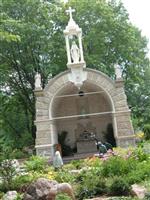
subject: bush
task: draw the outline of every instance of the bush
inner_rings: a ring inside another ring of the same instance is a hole
[[[48,164],[46,159],[44,157],[36,156],[31,156],[28,161],[25,162],[25,167],[27,171],[30,171],[34,170],[35,171],[40,171],[38,172],[43,171],[44,171],[46,167],[47,163]]]
[[[21,192],[25,192],[24,191],[27,187],[34,179],[32,176],[28,175],[20,175],[22,176],[17,176],[13,181],[13,188],[11,189],[16,190]]]
[[[128,183],[131,184],[137,183],[150,178],[150,160],[148,161],[144,161],[140,163],[137,164],[135,169],[129,172],[128,174],[125,178]]]
[[[146,140],[150,140],[150,124],[145,124],[143,129],[145,137]]]
[[[1,191],[5,192],[11,189],[13,185],[13,180],[14,178],[17,174],[18,173],[16,168],[15,167],[15,160],[13,160],[7,159],[9,160],[4,160],[4,161],[0,163],[0,176],[2,180],[1,187],[2,188]]]
[[[143,199],[148,200],[150,199],[150,192],[147,192],[145,195],[145,198]]]
[[[71,200],[71,198],[64,194],[60,194],[56,196],[56,200]]]
[[[0,199],[2,199],[2,198],[5,193],[0,191]],[[1,189],[1,184],[0,187]]]
[[[93,169],[92,169],[88,171],[84,171],[80,174],[79,174],[77,179],[78,181],[77,196],[79,200],[83,200],[85,198],[91,198],[95,196],[95,195],[99,195],[104,193],[106,192],[106,188],[105,179],[103,179],[100,177],[100,173],[98,176],[97,171],[94,167]]]
[[[126,174],[135,167],[135,163],[136,161],[134,159],[130,158],[131,159],[126,159],[116,156],[117,157],[113,157],[107,160],[103,163],[102,175],[106,177],[117,176],[123,175]]]
[[[59,182],[64,182],[73,183],[75,180],[75,175],[71,174],[73,173],[68,172],[68,170],[63,170],[65,169],[57,171],[56,175],[55,176],[55,180]]]
[[[116,195],[120,196],[121,195],[125,195],[129,194],[130,190],[130,185],[125,180],[123,177],[115,177],[112,182],[112,183],[109,188],[109,191],[111,195]]]
[[[139,161],[140,162],[147,160],[148,160],[149,156],[149,155],[145,153],[142,147],[137,147],[139,148],[135,148],[135,150],[133,152],[133,157]]]
[[[71,164],[75,167],[73,168],[80,169],[83,167],[84,161],[82,160],[74,160],[70,162],[72,163]]]
[[[16,196],[15,200],[23,200],[23,194],[17,194],[17,198]]]
[[[25,153],[21,151],[23,150],[17,149],[16,149],[12,151],[11,156],[13,158],[17,159],[21,159],[29,156]]]

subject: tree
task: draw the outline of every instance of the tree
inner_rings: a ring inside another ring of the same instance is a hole
[[[137,107],[134,110],[134,118],[138,119],[142,118],[142,124],[145,120],[149,120],[148,113],[144,111],[145,114],[140,115],[140,105],[144,102],[150,108],[148,96],[147,80],[146,76],[148,76],[147,72],[149,68],[149,60],[146,56],[147,48],[147,42],[146,38],[141,36],[141,32],[129,22],[128,14],[120,1],[118,4],[115,0],[108,1],[104,0],[94,0],[90,1],[78,0],[70,0],[66,5],[57,1],[23,0],[18,1],[14,0],[9,1],[5,0],[2,3],[2,17],[1,32],[3,36],[1,43],[1,69],[0,73],[2,89],[1,93],[2,101],[2,116],[3,132],[10,132],[14,135],[32,133],[33,138],[35,138],[35,129],[34,125],[35,115],[34,79],[35,71],[41,72],[43,88],[47,82],[50,72],[54,76],[60,72],[66,70],[66,64],[67,62],[65,48],[65,40],[63,35],[63,31],[68,21],[68,17],[65,12],[69,5],[76,9],[76,13],[73,17],[83,30],[83,40],[84,56],[88,67],[100,70],[114,78],[114,64],[117,63],[122,67],[126,90],[129,102],[132,107]],[[14,115],[19,117],[17,129]],[[138,98],[140,91],[143,96],[143,100],[140,96],[140,104]],[[18,127],[25,130],[21,131]],[[12,117],[10,119],[10,112]],[[137,125],[141,125],[141,122]]]

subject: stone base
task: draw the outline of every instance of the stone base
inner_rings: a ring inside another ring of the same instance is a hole
[[[126,137],[121,137],[117,138],[117,146],[119,146],[123,148],[126,148],[131,146],[135,146],[135,136],[130,136]]]
[[[80,140],[82,141],[78,141],[77,144],[77,153],[87,153],[96,152],[97,150],[97,148],[94,141],[88,140]]]
[[[37,145],[36,148],[36,155],[46,157],[50,159],[53,157],[54,153],[54,145]]]

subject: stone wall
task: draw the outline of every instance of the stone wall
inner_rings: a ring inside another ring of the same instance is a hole
[[[48,84],[44,90],[35,91],[36,99],[36,117],[35,124],[37,128],[36,139],[36,144],[37,154],[53,154],[54,144],[58,143],[57,138],[58,132],[67,127],[68,131],[70,135],[70,143],[75,143],[75,135],[74,131],[76,128],[76,123],[78,123],[78,118],[74,118],[73,122],[62,122],[54,118],[78,114],[81,109],[76,98],[64,100],[56,99],[56,96],[62,95],[66,94],[66,90],[70,91],[70,87],[73,87],[73,84],[69,82],[68,76],[69,70],[60,74],[54,78],[50,80]],[[113,123],[114,133],[117,143],[117,145],[125,147],[130,145],[134,145],[134,133],[131,121],[130,120],[130,111],[128,107],[126,97],[123,86],[123,80],[118,80],[114,81],[104,74],[98,71],[90,69],[85,69],[87,72],[87,79],[83,85],[88,85],[87,90],[88,92],[88,87],[91,87],[90,92],[95,90],[97,91],[101,91],[104,93],[95,95],[95,97],[90,96],[87,100],[88,104],[83,110],[83,112],[86,107],[86,112],[92,113],[93,112],[102,112],[111,111],[112,115],[107,116],[103,115],[96,118],[90,116],[90,118],[94,127],[95,126],[100,138],[102,137],[102,132],[106,127],[107,123],[111,122]],[[79,104],[84,104],[83,102]]]

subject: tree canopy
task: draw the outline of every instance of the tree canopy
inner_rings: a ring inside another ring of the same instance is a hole
[[[20,141],[24,139],[28,144],[27,136],[31,135],[35,139],[35,129],[34,125],[35,113],[34,80],[36,71],[41,72],[43,88],[48,80],[51,73],[53,77],[60,72],[67,69],[66,65],[67,61],[66,57],[65,42],[63,32],[68,21],[68,17],[64,11],[70,6],[76,9],[76,13],[72,15],[74,19],[83,30],[83,41],[84,57],[88,68],[100,70],[114,79],[114,64],[117,63],[122,67],[126,92],[129,104],[133,112],[133,118],[136,126],[142,127],[144,123],[149,123],[150,119],[150,71],[149,60],[147,57],[147,39],[141,35],[141,31],[130,23],[127,12],[122,3],[115,0],[106,1],[106,0],[92,0],[87,1],[81,0],[71,0],[66,4],[56,0],[9,0],[3,0],[1,6],[1,24],[0,28],[1,44],[1,62],[0,66],[1,86],[1,108],[2,112],[1,119],[2,130],[1,135],[1,141],[7,142],[9,137],[13,140],[15,145],[16,138],[21,138]]]

